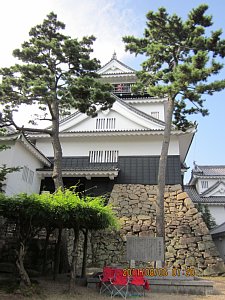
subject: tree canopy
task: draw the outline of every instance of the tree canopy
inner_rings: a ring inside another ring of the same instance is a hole
[[[65,29],[65,24],[57,20],[57,15],[51,12],[43,22],[43,23],[32,28],[29,33],[30,39],[22,44],[20,49],[15,49],[12,54],[21,62],[10,67],[0,69],[0,75],[2,75],[2,82],[0,85],[0,102],[3,106],[2,122],[1,126],[13,125],[16,129],[25,131],[46,133],[51,136],[54,152],[54,164],[53,177],[56,189],[63,185],[61,165],[62,153],[61,145],[59,139],[59,120],[60,116],[71,113],[71,109],[76,109],[91,116],[96,116],[98,109],[106,110],[112,106],[114,99],[111,95],[111,86],[108,84],[103,84],[99,81],[96,71],[100,66],[99,60],[90,57],[93,51],[92,47],[95,37],[91,36],[84,37],[80,40],[64,35],[61,31]],[[21,104],[32,105],[36,104],[35,109],[35,115],[30,119],[30,123],[34,125],[41,120],[47,120],[51,122],[51,126],[47,128],[21,127],[16,124],[13,118],[13,112],[17,111],[21,106]]]
[[[13,54],[21,63],[8,68],[2,68],[0,72],[3,77],[0,89],[0,99],[5,108],[4,112],[9,112],[5,115],[10,123],[10,113],[18,108],[22,103],[30,105],[37,103],[40,109],[47,112],[46,119],[56,117],[53,103],[58,106],[60,113],[68,113],[71,108],[75,108],[90,115],[95,114],[97,104],[102,105],[102,109],[106,109],[112,105],[113,100],[110,94],[110,89],[109,85],[103,84],[95,80],[98,76],[95,71],[101,66],[99,62],[96,58],[91,59],[89,55],[93,52],[92,45],[95,40],[94,36],[85,37],[80,40],[62,34],[61,31],[65,29],[65,24],[57,20],[57,15],[52,12],[47,17],[42,24],[32,28],[29,33],[30,39],[22,44],[20,49],[14,49]],[[8,107],[11,111],[6,111]],[[33,118],[30,122],[34,123]]]
[[[191,125],[187,118],[188,114],[200,113],[205,115],[209,112],[203,107],[204,97],[205,94],[211,95],[217,91],[221,91],[225,86],[225,80],[214,80],[213,75],[217,75],[223,67],[221,60],[215,60],[219,57],[224,58],[225,54],[225,40],[221,39],[222,29],[212,31],[210,35],[208,30],[213,24],[211,16],[205,14],[208,8],[207,4],[203,4],[193,10],[188,14],[187,21],[174,14],[170,16],[164,7],[160,8],[157,12],[151,11],[147,13],[147,22],[143,38],[137,38],[133,36],[126,36],[123,39],[126,44],[126,50],[136,54],[144,54],[147,58],[142,64],[142,70],[137,73],[139,81],[135,89],[147,89],[150,95],[162,97],[167,96],[174,100],[174,122],[179,129],[185,130]]]
[[[213,24],[211,16],[205,14],[208,8],[207,4],[203,4],[191,10],[186,20],[184,20],[175,14],[169,15],[165,8],[161,7],[157,12],[151,11],[147,13],[147,21],[143,39],[132,36],[126,36],[123,39],[126,44],[126,49],[135,54],[145,55],[146,58],[142,64],[142,70],[137,73],[138,81],[136,86],[136,90],[147,90],[150,95],[158,97],[168,97],[165,116],[165,126],[158,172],[158,185],[156,207],[156,230],[157,236],[165,237],[164,210],[164,195],[166,171],[167,160],[172,124],[172,120],[178,129],[185,131],[193,125],[186,117],[190,114],[200,113],[204,116],[208,114],[208,110],[204,108],[204,95],[210,95],[225,88],[225,79],[220,79],[216,80],[216,76],[222,70],[223,66],[221,60],[225,55],[225,40],[221,39],[222,31],[221,29],[213,31],[209,34],[209,29]]]

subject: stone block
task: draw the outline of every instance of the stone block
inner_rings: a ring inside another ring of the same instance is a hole
[[[139,232],[139,234],[140,237],[148,236],[152,236],[155,234],[151,231],[143,231]]]
[[[133,228],[133,232],[140,232],[141,228],[141,226],[139,225],[134,225]]]
[[[182,211],[179,211],[177,214],[178,217],[183,217],[184,216],[184,212]],[[180,209],[182,210],[182,208]]]
[[[169,211],[173,213],[177,210],[176,209],[175,207],[169,207]]]
[[[177,195],[177,200],[182,200],[188,198],[188,196],[186,192],[182,192],[178,194]]]
[[[133,200],[137,200],[140,198],[135,194],[129,194],[129,199]]]
[[[140,208],[136,207],[135,207],[132,212],[134,213],[132,214],[138,215],[140,212]]]
[[[143,223],[143,225],[150,226],[151,224],[151,220],[144,220]]]
[[[191,230],[189,226],[187,225],[181,225],[181,226],[177,228],[177,232],[183,234],[191,233]]]
[[[167,252],[165,254],[165,258],[168,259],[175,258],[175,255],[173,253]]]
[[[204,251],[206,248],[205,243],[203,242],[198,242],[197,245],[198,243],[198,248],[200,251]]]
[[[199,212],[198,211],[197,209],[193,207],[194,208],[190,208],[186,213],[186,215],[193,215]]]
[[[139,215],[136,217],[140,220],[149,220],[150,218],[150,216],[146,215]]]
[[[180,243],[176,244],[175,243],[174,248],[178,250],[179,249],[187,249],[188,248],[186,244],[178,244]]]
[[[194,205],[191,199],[189,198],[187,197],[189,196],[186,196],[184,201],[184,205],[188,208],[193,208],[194,206]]]
[[[187,257],[185,260],[185,265],[188,267],[192,267],[196,265],[196,260],[194,256],[189,256],[191,257]]]
[[[127,225],[123,227],[123,230],[130,231],[131,230],[131,226],[129,225]]]
[[[128,205],[128,201],[120,201],[120,206],[123,207]]]
[[[174,254],[175,255],[177,251],[175,250],[173,246],[169,245],[167,248],[167,252],[170,253]]]
[[[134,205],[139,203],[139,200],[131,200],[130,198],[129,203],[129,205]]]
[[[142,226],[141,227],[141,231],[148,231],[149,230],[149,226],[144,225]]]

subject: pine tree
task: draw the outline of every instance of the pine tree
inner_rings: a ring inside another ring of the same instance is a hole
[[[213,80],[212,76],[218,74],[223,67],[221,62],[216,58],[224,58],[225,54],[225,40],[221,39],[222,30],[212,31],[210,35],[205,34],[209,27],[213,25],[212,21],[212,17],[205,14],[208,6],[203,4],[191,11],[185,21],[175,14],[169,15],[165,8],[159,8],[158,12],[150,11],[147,14],[147,26],[144,31],[144,38],[137,38],[133,36],[126,36],[123,39],[126,44],[126,49],[135,54],[145,55],[146,59],[142,64],[142,70],[137,73],[139,80],[135,90],[147,90],[150,95],[161,97],[167,97],[168,101],[165,122],[166,122],[159,165],[158,176],[158,186],[156,216],[156,228],[157,236],[165,237],[164,212],[164,202],[165,174],[172,122],[180,129],[184,131],[194,125],[186,118],[190,114],[201,113],[204,117],[209,112],[203,107],[204,102],[203,95],[210,95],[225,88],[225,80]]]
[[[110,95],[111,86],[106,84],[101,84],[97,77],[96,70],[100,67],[99,60],[89,58],[92,51],[92,45],[95,40],[94,36],[85,37],[79,41],[61,33],[65,28],[65,24],[57,20],[57,15],[51,12],[43,22],[43,23],[32,28],[29,33],[30,39],[22,44],[21,49],[14,50],[13,54],[21,63],[10,67],[1,69],[2,81],[0,85],[0,102],[4,107],[2,118],[5,126],[12,125],[18,130],[33,132],[40,132],[50,135],[54,152],[54,160],[53,177],[56,189],[63,186],[61,160],[62,162],[62,151],[59,136],[59,119],[60,115],[68,113],[73,108],[78,110],[91,116],[95,116],[99,106],[103,111],[112,106],[114,99]],[[51,128],[46,129],[26,127],[20,127],[13,121],[13,112],[18,110],[22,104],[30,105],[37,104],[40,111],[36,113],[36,118],[33,118],[29,121],[35,126],[37,120],[47,120],[51,122]]]
[[[208,205],[206,205],[198,204],[197,207],[198,211],[202,213],[202,217],[209,230],[210,230],[216,226],[216,222],[214,217],[212,215],[209,209]]]

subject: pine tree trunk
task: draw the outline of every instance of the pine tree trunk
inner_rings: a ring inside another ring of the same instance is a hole
[[[165,246],[165,228],[164,207],[164,192],[165,188],[166,170],[168,152],[170,139],[172,120],[173,111],[174,107],[174,101],[171,97],[168,100],[168,106],[166,114],[166,121],[165,126],[162,146],[160,158],[159,162],[158,179],[157,193],[156,206],[156,236],[159,237],[163,237],[164,241],[164,248]],[[165,262],[165,257],[164,260]]]
[[[73,253],[72,264],[71,262],[70,278],[69,291],[70,293],[74,291],[75,287],[75,282],[77,271],[77,266],[78,252],[79,234],[79,228],[78,224],[75,228],[74,226],[74,240]]]
[[[47,257],[47,249],[49,244],[49,240],[51,232],[51,230],[50,229],[46,229],[47,233],[46,231],[46,237],[44,247],[43,261],[42,270],[42,275],[44,275],[46,271]]]
[[[57,276],[59,272],[60,259],[61,243],[62,232],[62,228],[59,228],[58,231],[58,237],[55,250],[55,254],[54,267],[53,280],[56,280],[57,278]]]
[[[87,252],[88,236],[88,229],[87,229],[85,230],[84,231],[84,237],[83,252],[82,270],[81,277],[84,278],[86,277],[86,270],[87,256]]]
[[[57,101],[52,102],[52,110],[53,114],[52,119],[52,134],[51,136],[54,154],[54,162],[52,178],[53,178],[55,187],[55,191],[56,190],[60,188],[64,189],[63,188],[62,169],[62,150],[60,141],[59,136],[59,111]]]
[[[24,258],[26,253],[26,249],[25,244],[26,243],[20,242],[20,247],[18,252],[17,253],[16,265],[18,269],[21,281],[20,285],[31,286],[31,282],[29,277],[24,267]]]
[[[54,161],[53,172],[52,176],[56,190],[60,188],[64,190],[63,178],[62,173],[62,149],[59,137],[59,113],[58,102],[55,100],[52,104],[52,135],[51,135],[54,154]],[[61,229],[61,230],[58,235],[59,235],[60,239],[57,244],[56,255],[56,257],[54,269],[54,279],[56,279],[57,275],[59,272],[59,268],[60,266],[62,271],[67,271],[69,265],[67,251],[67,238],[65,233],[65,229]],[[60,257],[60,253],[61,251],[61,255]],[[60,264],[61,261],[61,266]]]
[[[60,258],[59,273],[68,273],[70,268],[68,256],[68,242],[67,244],[68,237],[66,229],[65,228],[62,230],[61,245]]]

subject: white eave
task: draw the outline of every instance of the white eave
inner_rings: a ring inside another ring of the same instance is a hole
[[[162,135],[164,134],[164,130],[154,130],[144,129],[142,130],[125,130],[105,131],[82,131],[66,132],[62,132],[58,135],[62,138],[67,137],[84,137],[103,136],[142,136],[147,135],[145,136],[158,135]],[[179,130],[175,130],[171,132],[172,137],[173,136],[178,136],[186,134],[195,133],[193,132],[185,133]],[[32,137],[37,138],[49,138],[49,135],[45,134],[32,134]]]
[[[62,173],[63,177],[84,177],[89,180],[94,177],[107,177],[111,180],[115,180],[113,179],[118,176],[119,170],[117,169],[115,170],[110,170],[106,171],[98,170],[78,170],[80,171],[72,170],[63,170]],[[52,175],[52,170],[36,170],[37,174],[43,177],[51,177]]]
[[[19,138],[18,136],[18,141],[22,143],[23,143],[23,144],[33,155],[47,166],[50,167],[51,165],[51,164],[50,160],[45,157],[45,155],[40,152],[34,145],[29,142],[23,134],[21,134]]]
[[[17,141],[20,143],[30,152],[39,160],[46,166],[50,167],[51,165],[51,161],[47,158],[46,158],[44,154],[35,147],[22,133],[16,133],[9,135],[5,136],[1,136],[0,139],[2,141],[12,141],[16,142]]]
[[[137,98],[123,98],[123,102],[124,101],[127,103],[131,104],[148,103],[161,103],[168,102],[168,99],[166,98],[149,97],[148,98],[146,97],[141,97],[141,96]]]

